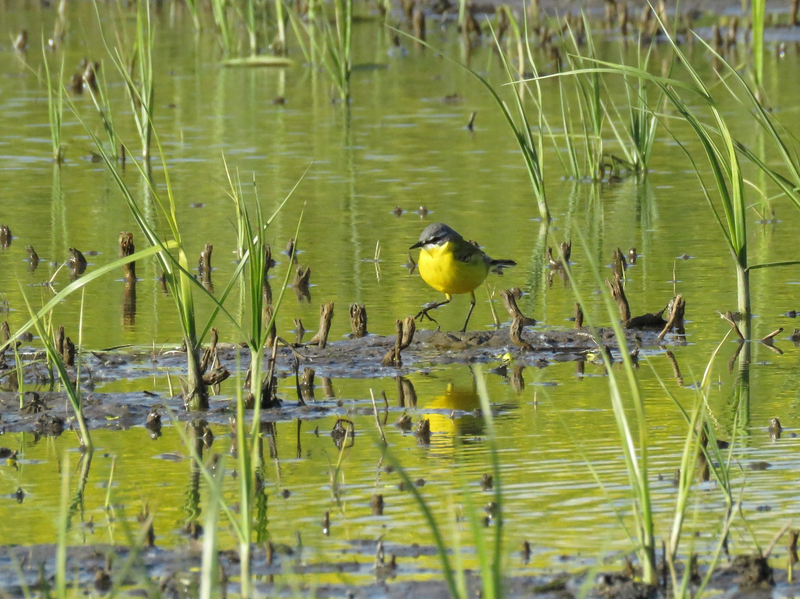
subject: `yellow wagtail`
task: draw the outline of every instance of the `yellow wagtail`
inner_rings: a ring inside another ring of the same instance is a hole
[[[452,295],[471,293],[471,304],[462,332],[466,332],[467,326],[476,302],[474,291],[486,278],[490,270],[517,265],[513,260],[495,260],[486,255],[477,245],[465,240],[455,231],[443,223],[434,223],[423,229],[418,242],[409,249],[421,248],[418,263],[420,275],[427,284],[446,295],[446,300],[426,305],[415,317],[419,319],[426,317],[435,322],[427,312],[451,302]]]

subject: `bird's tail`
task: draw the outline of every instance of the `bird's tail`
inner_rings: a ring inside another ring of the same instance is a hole
[[[495,273],[502,275],[504,269],[509,267],[516,266],[516,262],[512,260],[502,259],[493,259],[489,261],[490,270]]]

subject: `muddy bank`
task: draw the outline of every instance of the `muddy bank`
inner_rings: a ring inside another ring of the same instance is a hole
[[[293,374],[296,357],[301,370],[306,367],[314,368],[317,376],[333,378],[366,378],[389,377],[423,371],[447,364],[490,363],[502,360],[508,352],[518,366],[544,367],[551,362],[586,360],[588,355],[599,350],[601,345],[615,353],[619,348],[612,329],[599,329],[597,343],[587,329],[564,330],[541,328],[523,330],[516,344],[512,342],[508,328],[495,331],[477,331],[462,333],[423,330],[416,332],[410,345],[402,350],[399,364],[385,365],[384,358],[395,345],[396,337],[372,335],[359,339],[349,339],[331,342],[324,347],[309,344],[288,346],[279,344],[276,357],[276,373],[279,377]],[[186,374],[186,355],[179,349],[119,348],[111,350],[85,351],[81,353],[81,384],[91,390],[96,383],[145,377]],[[50,380],[42,350],[23,346],[20,354],[24,369],[25,384],[46,385]],[[659,341],[657,331],[631,331],[626,331],[627,343],[630,349],[656,350],[661,347],[687,344],[684,336],[670,335]],[[222,343],[215,347],[220,364],[233,374],[236,370],[237,356],[243,370],[249,368],[249,350],[240,346]],[[6,370],[0,370],[0,388],[16,389],[16,377],[12,352],[6,351]]]
[[[585,362],[590,359],[613,360],[618,348],[612,331],[608,329],[598,332],[600,346],[586,330],[526,330],[517,340],[527,344],[524,348],[512,343],[508,329],[498,331],[470,332],[465,334],[428,331],[417,332],[412,343],[401,352],[401,360],[394,365],[387,364],[386,357],[395,346],[395,337],[371,335],[361,339],[343,340],[320,346],[278,346],[276,356],[276,377],[297,380],[297,393],[279,396],[281,405],[262,410],[261,421],[311,420],[331,416],[346,417],[359,414],[373,414],[370,398],[337,399],[332,390],[332,380],[339,378],[380,378],[390,398],[380,401],[380,409],[388,422],[390,413],[402,412],[417,405],[416,391],[405,375],[429,371],[448,364],[488,363],[491,374],[505,378],[519,392],[524,386],[524,368],[545,368],[551,362],[578,361],[578,374],[582,375]],[[181,397],[153,391],[117,393],[100,393],[93,391],[99,383],[127,379],[173,376],[177,388],[177,378],[186,373],[186,353],[178,349],[153,353],[152,349],[124,348],[112,351],[88,351],[82,353],[80,375],[85,419],[91,429],[125,429],[150,423],[153,427],[174,417],[182,421],[201,417],[210,423],[227,424],[232,414],[231,393],[212,396],[209,410],[198,414],[186,413]],[[42,351],[29,348],[20,353],[27,392],[21,397],[14,391],[17,387],[17,373],[12,359],[0,376],[0,417],[0,432],[32,432],[47,436],[57,436],[72,427],[72,413],[66,394],[52,391],[51,380]],[[217,368],[235,374],[238,363],[244,380],[250,352],[238,346],[218,344],[215,350]],[[659,341],[654,331],[627,332],[629,346],[652,352],[665,344],[686,344],[683,336],[672,336],[666,341]],[[468,413],[449,409],[431,411],[455,418]],[[265,372],[270,360],[265,358]]]
[[[154,440],[161,436],[161,426],[176,422],[192,423],[202,428],[209,424],[228,425],[235,416],[235,400],[226,395],[211,397],[209,410],[198,412],[185,411],[183,397],[151,392],[110,393],[88,393],[83,396],[83,414],[89,429],[125,430],[138,426],[145,426]],[[29,392],[24,393],[22,408],[18,393],[0,392],[0,433],[30,432],[40,436],[56,437],[76,429],[74,416],[65,392]],[[374,409],[369,398],[342,400],[332,396],[316,399],[304,389],[304,406],[295,398],[283,396],[279,399],[281,406],[261,410],[261,423],[267,433],[271,422],[308,421],[313,430],[315,420],[332,417],[349,419],[355,416],[374,416]],[[378,410],[383,427],[396,424],[403,431],[410,432],[413,426],[430,415],[437,414],[454,419],[481,416],[480,410],[469,411],[446,408],[438,409],[417,408],[415,391],[412,382],[402,377],[396,379],[397,396],[387,400],[379,399]],[[517,409],[513,404],[493,405],[493,411],[497,414]],[[399,422],[409,409],[414,409],[415,419]],[[330,436],[331,430],[317,426],[317,434]],[[391,386],[386,390],[394,396]]]
[[[315,561],[303,546],[277,543],[253,547],[252,570],[258,592],[265,596],[294,595],[285,575],[292,574],[303,597],[330,598],[336,597],[404,599],[408,597],[447,598],[449,594],[444,581],[428,580],[430,559],[436,555],[434,547],[425,545],[401,545],[364,540],[351,542],[350,549],[343,550],[339,561]],[[132,552],[129,547],[98,544],[68,548],[66,569],[68,586],[76,585],[88,594],[106,592],[116,585],[134,595],[154,586],[166,597],[193,596],[200,587],[202,536],[198,539],[190,538],[181,548],[172,550],[152,546]],[[755,599],[798,596],[800,585],[787,583],[784,569],[771,569],[766,561],[748,556],[740,556],[716,568],[709,589],[727,597],[744,597]],[[27,590],[51,590],[55,584],[55,545],[8,546],[0,554],[0,583],[7,597],[25,597]],[[506,596],[510,598],[564,599],[578,596],[587,576],[584,572],[536,574],[525,572],[525,566],[514,558],[515,574],[506,578]],[[633,599],[667,597],[669,591],[633,582],[624,575],[612,572],[595,574],[589,596]],[[231,594],[239,591],[236,580],[239,570],[238,552],[221,550],[218,554],[222,586]],[[353,583],[330,583],[309,587],[296,577],[311,574],[343,575]],[[479,596],[480,583],[476,572],[467,572],[469,596]],[[701,562],[696,573],[705,576]]]

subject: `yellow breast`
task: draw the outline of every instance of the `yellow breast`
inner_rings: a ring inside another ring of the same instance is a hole
[[[428,250],[423,248],[420,253],[418,264],[420,275],[427,284],[439,291],[449,295],[469,293],[475,289],[485,280],[489,269],[480,252],[476,252],[468,262],[460,261],[454,253],[453,243],[449,242],[442,246],[436,246]]]

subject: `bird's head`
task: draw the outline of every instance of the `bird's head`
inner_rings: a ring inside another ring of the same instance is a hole
[[[435,223],[426,227],[421,234],[418,242],[412,245],[410,249],[421,248],[428,250],[435,246],[442,246],[449,242],[462,239],[460,235],[448,226],[442,223]]]

